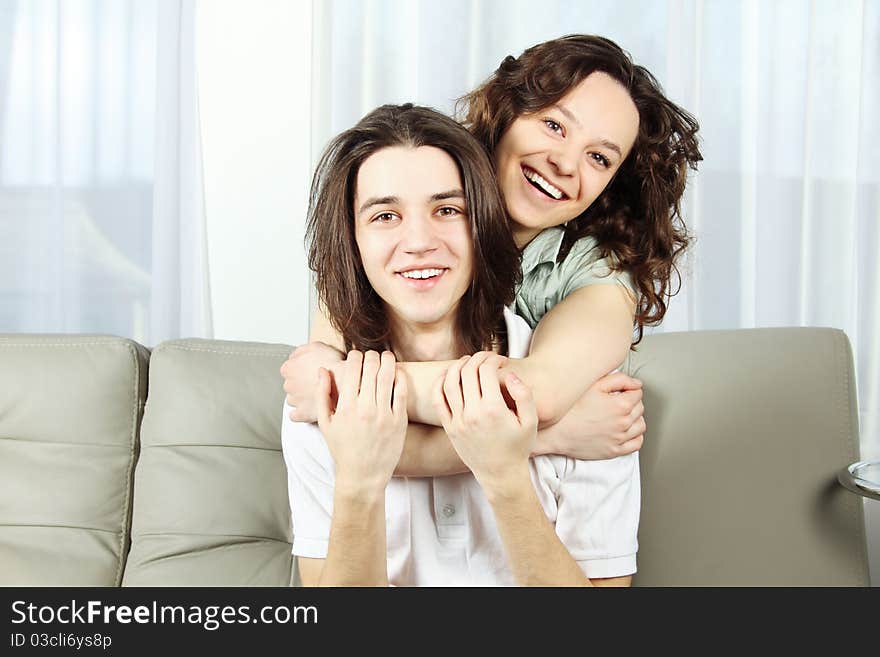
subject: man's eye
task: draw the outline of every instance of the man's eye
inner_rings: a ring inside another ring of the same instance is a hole
[[[445,217],[453,217],[462,214],[461,210],[457,208],[449,206],[445,206],[438,209],[438,214]]]
[[[545,125],[554,132],[561,134],[562,130],[561,125],[554,121],[550,119],[545,119],[544,121]]]

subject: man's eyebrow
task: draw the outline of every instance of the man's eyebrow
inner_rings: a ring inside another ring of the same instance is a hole
[[[462,189],[454,189],[432,195],[429,200],[431,202],[453,198],[458,198],[465,199],[465,195]]]
[[[358,211],[358,215],[362,213],[370,207],[378,205],[391,205],[400,203],[400,198],[393,196],[387,196],[383,197],[373,197],[364,202]]]
[[[358,216],[371,207],[379,205],[392,205],[401,203],[400,198],[395,196],[385,196],[383,197],[373,197],[367,200],[358,210]],[[434,202],[454,198],[458,198],[465,199],[465,195],[462,189],[453,189],[434,194],[429,197],[428,202]]]
[[[583,126],[576,116],[569,110],[561,104],[557,104],[552,106],[559,111],[569,120],[583,130]],[[597,143],[615,152],[620,157],[622,157],[622,149],[612,141],[605,139],[597,141]]]

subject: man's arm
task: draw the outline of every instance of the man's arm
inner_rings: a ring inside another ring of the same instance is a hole
[[[509,473],[504,479],[487,484],[483,488],[492,507],[509,563],[518,584],[522,586],[589,586],[593,585],[562,543],[544,512],[536,493],[527,467]]]
[[[318,563],[307,566],[307,572],[301,571],[301,578],[304,586],[388,586],[387,570],[384,490],[361,490],[362,487],[337,480],[334,495],[334,508],[327,557],[323,560],[311,560],[322,562],[316,579],[312,579]]]
[[[511,412],[502,396],[498,377],[502,358],[482,352],[474,356],[461,358],[436,385],[434,393],[435,407],[457,452],[472,471],[491,504],[509,563],[518,584],[532,586],[588,586],[592,584],[560,539],[544,512],[531,481],[528,460],[537,432],[537,415],[528,387],[513,374],[507,374],[507,389],[517,409]]]
[[[402,452],[407,422],[405,408],[406,386],[396,375],[393,354],[351,351],[346,359],[344,376],[339,383],[338,401],[333,404],[329,371],[322,370],[318,380],[317,403],[318,423],[335,465],[332,517],[329,534],[327,556],[318,572],[317,563],[307,564],[304,582],[327,586],[387,586],[385,507],[385,489]],[[294,527],[298,520],[294,514]]]

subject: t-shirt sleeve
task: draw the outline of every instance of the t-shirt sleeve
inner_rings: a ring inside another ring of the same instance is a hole
[[[613,270],[609,258],[600,257],[599,250],[593,238],[583,238],[575,242],[567,256],[559,266],[562,285],[557,303],[579,288],[594,284],[616,284],[621,285],[635,295],[636,289],[631,274],[626,271]]]
[[[568,459],[557,494],[556,533],[589,579],[626,576],[636,572],[637,536],[640,508],[640,485],[638,452],[607,460],[587,461]]]
[[[290,421],[289,417],[292,407],[285,402],[282,423],[282,449],[288,476],[288,490],[292,521],[293,537],[292,554],[312,558],[326,558],[328,546],[333,508],[333,498],[335,479],[335,468],[332,457],[317,425]]]

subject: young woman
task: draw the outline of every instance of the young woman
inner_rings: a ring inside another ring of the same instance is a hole
[[[655,79],[612,42],[599,36],[573,35],[533,46],[516,58],[508,57],[485,83],[464,98],[464,124],[484,145],[492,157],[516,244],[522,254],[522,281],[517,290],[514,310],[536,329],[528,355],[505,365],[532,388],[542,429],[535,452],[563,454],[580,458],[602,458],[639,449],[644,428],[639,385],[619,373],[605,376],[623,363],[636,333],[636,344],[645,325],[660,323],[665,313],[676,261],[689,240],[678,210],[688,172],[701,158],[696,140],[697,121],[666,98]],[[397,364],[409,382],[408,412],[413,424],[397,474],[436,474],[460,472],[464,467],[442,432],[425,427],[441,423],[429,400],[432,383],[451,365],[447,362]],[[315,420],[314,383],[320,365],[338,374],[342,367],[341,334],[348,317],[339,322],[321,312],[312,330],[312,343],[297,349],[281,369],[294,420]],[[607,392],[632,389],[617,396]]]
[[[503,355],[524,357],[531,333],[524,321],[505,308],[514,299],[518,254],[489,160],[479,143],[455,121],[430,109],[405,105],[380,107],[329,144],[313,179],[308,228],[310,267],[315,271],[320,301],[350,350],[337,379],[338,397],[333,399],[329,372],[321,369],[317,393],[318,425],[292,422],[285,403],[282,434],[293,523],[293,547],[303,585],[555,585],[626,584],[634,571],[640,488],[636,454],[600,461],[582,461],[556,456],[530,457],[536,439],[537,415],[530,391],[513,373],[502,374]],[[403,451],[408,422],[406,377],[395,369],[395,361],[449,360],[453,363],[432,389],[432,406],[468,472],[454,477],[391,478]],[[512,402],[504,401],[502,379]]]

